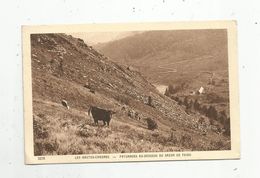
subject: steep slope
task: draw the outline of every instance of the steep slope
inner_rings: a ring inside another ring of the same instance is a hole
[[[199,116],[194,115],[190,116],[185,113],[182,107],[177,105],[176,102],[158,93],[154,86],[149,83],[139,72],[117,64],[111,61],[86,44],[82,40],[63,34],[33,34],[31,38],[32,74],[33,109],[34,119],[34,150],[36,155],[63,154],[108,153],[154,151],[201,150],[230,149],[229,139],[218,134],[214,130],[207,122],[198,124]],[[92,120],[86,113],[90,105],[113,110],[117,112],[113,117],[110,128],[94,126]],[[152,118],[158,125],[158,130],[152,131],[147,129],[146,118]],[[70,107],[69,110],[62,106],[61,101],[65,99]],[[152,107],[147,104],[149,95],[152,99]],[[138,117],[129,115],[130,112],[138,113]]]

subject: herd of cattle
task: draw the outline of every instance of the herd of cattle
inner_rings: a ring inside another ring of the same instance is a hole
[[[104,125],[105,126],[109,127],[110,122],[112,118],[112,115],[116,113],[115,111],[110,110],[101,108],[94,106],[90,106],[87,113],[90,117],[92,116],[95,125],[98,125],[98,121],[102,121]],[[157,122],[153,119],[149,117],[145,116],[141,113],[140,113],[135,110],[130,108],[125,105],[123,105],[120,109],[121,111],[119,112],[123,113],[128,116],[128,118],[134,119],[139,121],[141,120],[146,121],[147,125],[147,128],[150,130],[158,129],[158,127]],[[198,124],[200,125],[204,125],[206,122],[203,116],[198,120]],[[68,109],[70,109],[66,100],[62,100],[62,105]],[[152,103],[152,99],[149,96],[147,105],[154,107]]]
[[[95,126],[96,125],[98,125],[98,121],[102,121],[104,126],[105,126],[109,127],[113,114],[117,113],[116,112],[111,110],[100,108],[96,106],[90,106],[87,113],[88,113],[89,116],[93,118]],[[153,130],[158,129],[158,127],[157,122],[153,119],[149,117],[145,116],[137,111],[128,107],[129,106],[123,105],[120,109],[120,113],[124,113],[128,118],[134,119],[141,122],[145,122],[147,123],[147,127],[149,130]],[[198,123],[198,127],[201,126],[208,125],[208,123],[205,119],[205,117],[201,117],[197,122]],[[66,100],[62,100],[62,105],[68,109],[70,109]],[[146,103],[152,107],[153,107],[151,100],[151,98],[148,98],[148,101],[150,102]],[[216,130],[216,132],[220,132],[221,131]],[[214,127],[213,130],[215,130]]]
[[[98,121],[102,121],[104,125],[109,127],[110,122],[112,118],[112,115],[116,113],[115,111],[104,109],[94,106],[90,106],[87,113],[88,113],[89,116],[92,116],[95,125],[98,125]],[[127,107],[126,106],[122,106],[121,109],[121,111],[127,113],[127,116],[130,118],[138,120],[141,120],[141,118],[145,118],[144,119],[147,123],[148,129],[151,130],[157,129],[158,127],[157,123],[152,119],[148,117],[145,117],[140,114],[136,111],[132,109],[127,109]],[[66,100],[62,100],[61,104],[68,109],[71,108],[68,106],[68,102]]]
[[[115,112],[110,110],[107,110],[92,106],[91,105],[88,111],[88,115],[90,116],[90,114],[91,114],[94,120],[94,122],[97,126],[98,122],[99,121],[103,121],[104,125],[110,126],[109,125],[110,121],[112,118],[112,114],[116,113]],[[61,102],[63,106],[67,108],[68,109],[69,109],[68,102],[66,100],[62,100]]]
[[[96,125],[98,125],[98,121],[102,121],[104,125],[109,127],[110,122],[112,118],[112,115],[116,113],[115,111],[110,110],[101,108],[94,106],[90,106],[88,110],[88,115],[93,118],[95,126]],[[147,127],[149,130],[153,130],[158,128],[157,122],[153,119],[149,117],[145,116],[137,111],[125,105],[124,105],[119,109],[121,110],[120,113],[124,113],[128,118],[135,119],[141,122],[146,121],[147,125]],[[198,126],[208,125],[206,119],[205,121],[205,117],[201,117],[197,122]],[[155,106],[152,100],[152,96],[148,96],[148,102],[144,103],[147,105],[151,107],[155,108]],[[95,94],[95,92],[91,86],[87,83],[83,86],[86,88],[88,88],[91,93]],[[62,100],[61,102],[63,106],[69,109],[69,106],[66,100]],[[175,100],[179,101],[178,98],[172,98]],[[196,101],[194,105],[196,106]],[[215,128],[212,130],[216,130]],[[217,132],[219,132],[218,129]],[[217,128],[219,127],[218,125]]]
[[[90,106],[89,111],[88,109],[88,114],[90,117],[91,115],[94,120],[95,125],[98,125],[98,121],[103,121],[104,125],[105,127],[105,125],[109,126],[109,124],[112,118],[112,115],[116,112],[110,110],[104,109],[94,106]],[[145,119],[146,120],[148,125],[148,130],[149,128],[149,123],[153,122],[154,123],[156,122],[153,119],[141,116],[138,112],[132,109],[127,109],[127,107],[125,105],[121,107],[122,112],[127,112],[127,116],[130,118],[134,119],[141,120],[141,117]],[[88,82],[83,85],[83,86],[88,89],[88,91],[94,94],[95,94],[95,92],[94,88],[91,84],[91,82]],[[148,102],[146,103],[145,104],[149,106],[154,107],[151,96],[148,96]],[[70,109],[66,100],[62,100],[62,105],[68,109]],[[157,125],[158,124],[151,124],[153,125]],[[131,68],[127,69],[130,70],[130,69]]]

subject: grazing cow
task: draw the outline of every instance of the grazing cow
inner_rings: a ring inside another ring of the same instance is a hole
[[[91,105],[88,111],[88,115],[90,115],[90,112],[94,120],[94,122],[97,126],[99,120],[103,121],[105,127],[106,123],[108,127],[109,125],[109,123],[112,118],[112,114],[116,113],[113,111],[107,110],[92,106]]]
[[[66,100],[62,100],[62,102],[61,102],[63,106],[67,108],[68,110],[69,108],[68,104]]]

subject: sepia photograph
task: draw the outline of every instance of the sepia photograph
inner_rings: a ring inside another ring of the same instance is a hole
[[[163,23],[142,24],[43,26],[24,26],[23,31],[24,87],[25,149],[26,163],[31,164],[73,162],[107,162],[134,161],[212,159],[234,159],[239,158],[239,128],[238,87],[236,49],[236,24],[232,20],[223,22]]]

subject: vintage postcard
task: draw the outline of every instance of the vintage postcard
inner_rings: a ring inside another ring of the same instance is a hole
[[[209,22],[146,23],[75,25],[33,26],[22,26],[23,54],[25,154],[25,164],[31,164],[96,162],[112,162],[215,159],[240,159],[239,103],[238,84],[237,41],[236,21],[213,21]]]

